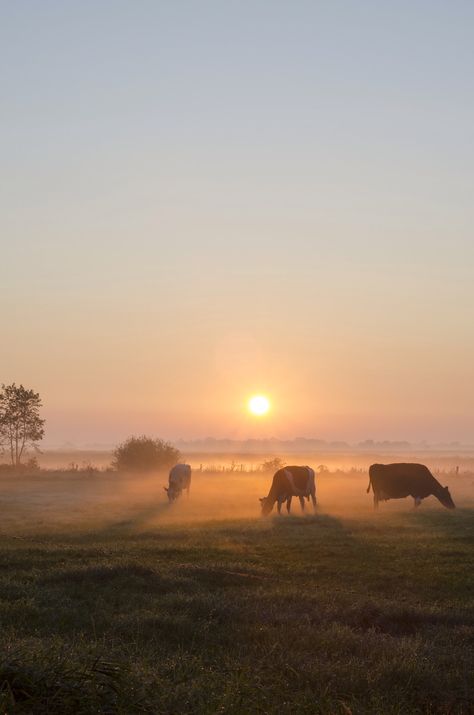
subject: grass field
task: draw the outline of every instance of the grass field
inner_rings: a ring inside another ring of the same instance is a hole
[[[168,508],[160,479],[132,480],[108,473],[87,479],[82,475],[55,475],[3,480],[0,567],[0,713],[18,713],[374,713],[474,713],[474,512],[472,475],[449,485],[459,509],[451,513],[429,499],[416,514],[407,500],[385,505],[374,515],[366,492],[367,476],[332,475],[320,480],[318,515],[301,517],[295,504],[294,517],[259,518],[257,499],[268,491],[269,476],[230,475],[223,490],[222,475],[195,477],[191,498]]]

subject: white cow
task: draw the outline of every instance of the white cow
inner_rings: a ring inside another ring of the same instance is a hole
[[[168,495],[169,502],[171,502],[177,499],[182,493],[184,489],[186,489],[188,497],[191,483],[191,467],[187,464],[177,464],[170,470],[169,477],[169,486],[164,488]]]

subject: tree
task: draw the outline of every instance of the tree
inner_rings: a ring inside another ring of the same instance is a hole
[[[113,467],[119,471],[148,471],[156,469],[169,467],[179,462],[181,456],[179,451],[171,444],[160,439],[154,439],[144,435],[139,437],[131,437],[118,446],[114,451]]]
[[[0,394],[0,442],[9,449],[12,465],[16,467],[20,466],[22,458],[31,446],[37,449],[37,443],[43,438],[45,420],[40,417],[39,409],[43,406],[38,392],[14,384],[8,385],[3,385]]]

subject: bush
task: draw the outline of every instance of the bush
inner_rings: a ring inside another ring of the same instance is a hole
[[[39,463],[36,457],[30,457],[27,461],[25,465],[25,469],[29,472],[36,473],[40,472],[41,468]]]
[[[180,452],[171,444],[160,439],[154,439],[144,435],[140,437],[131,437],[117,447],[114,451],[113,467],[120,471],[146,471],[173,466],[180,460]]]
[[[268,472],[275,472],[281,469],[285,466],[285,462],[279,457],[274,457],[263,462],[260,466],[261,471]]]
[[[0,463],[0,473],[8,475],[28,476],[34,474],[40,474],[41,468],[36,457],[32,457],[25,463],[21,463],[17,465],[13,465],[10,463]]]

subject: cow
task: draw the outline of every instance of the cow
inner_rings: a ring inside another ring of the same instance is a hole
[[[187,491],[188,498],[191,484],[191,467],[187,464],[178,464],[173,466],[169,474],[169,486],[164,488],[168,495],[169,502],[173,502],[182,494],[183,490]]]
[[[310,496],[312,500],[313,508],[316,509],[316,498],[315,475],[314,470],[307,466],[289,466],[278,470],[274,475],[268,496],[260,499],[262,511],[262,515],[266,516],[271,512],[275,503],[277,503],[278,512],[280,515],[282,503],[286,502],[287,512],[290,513],[292,497],[298,495],[300,502],[302,511],[304,511],[304,497],[309,501]]]
[[[418,508],[422,500],[431,495],[435,496],[447,509],[454,509],[455,505],[451,497],[448,487],[443,487],[436,479],[425,465],[414,463],[395,463],[386,465],[380,464],[372,464],[369,470],[369,485],[367,489],[367,494],[372,486],[374,497],[374,508],[377,509],[380,501],[404,498],[410,495],[414,500],[414,507]]]

